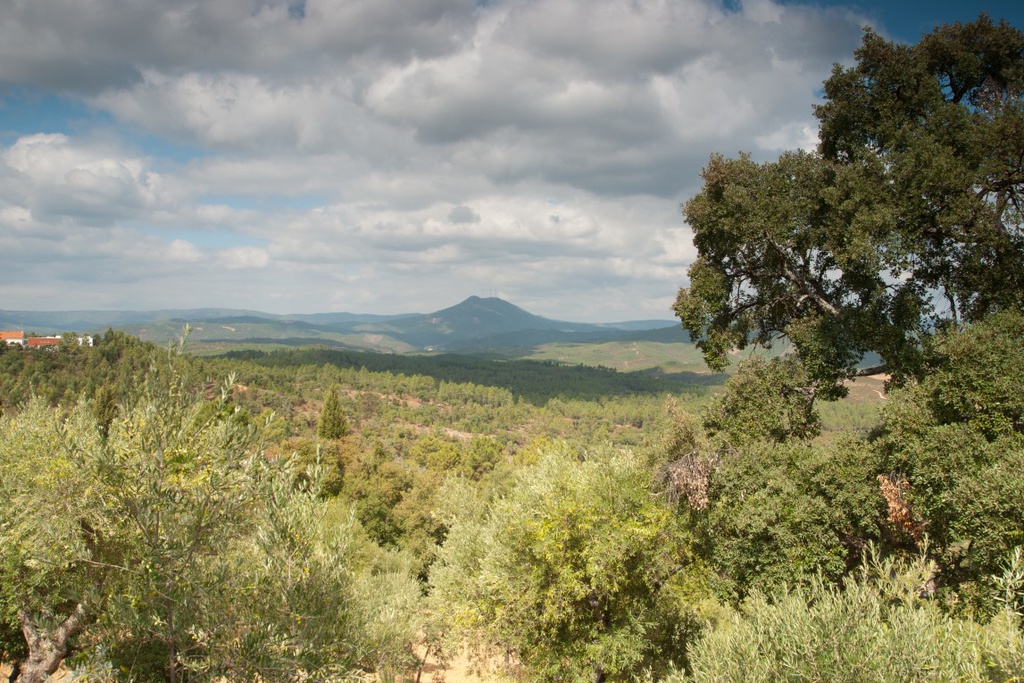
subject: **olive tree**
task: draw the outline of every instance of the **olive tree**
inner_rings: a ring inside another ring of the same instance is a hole
[[[296,489],[291,462],[267,459],[252,421],[229,403],[231,382],[212,400],[190,388],[172,364],[170,373],[153,372],[104,429],[84,403],[65,411],[50,409],[37,401],[0,421],[0,476],[9,500],[0,510],[0,605],[5,659],[14,660],[16,681],[41,681],[77,649],[76,662],[96,675],[142,681],[262,680],[278,681],[346,675],[354,671],[401,666],[415,635],[418,590],[409,564],[389,558],[369,542],[350,515],[332,521],[314,472]]]
[[[732,616],[694,645],[690,676],[679,673],[666,679],[665,683],[712,682],[718,683],[839,681],[978,682],[1016,680],[1024,671],[1020,648],[1020,616],[1008,610],[989,625],[949,616],[935,602],[922,597],[920,587],[935,570],[922,557],[909,564],[875,558],[856,574],[847,578],[841,587],[816,580],[806,587],[772,596],[754,593]],[[1022,569],[1018,552],[1006,573],[1015,573],[1018,580]]]
[[[79,404],[66,415],[57,414],[37,398],[17,412],[11,412],[0,418],[0,487],[6,498],[0,512],[0,656],[13,664],[11,679],[27,683],[42,681],[55,672],[74,646],[75,638],[95,619],[103,604],[102,584],[106,579],[105,553],[96,541],[103,526],[102,516],[87,503],[89,481],[79,447],[95,447],[98,435],[92,430],[90,412]]]
[[[639,458],[628,452],[601,451],[578,457],[566,448],[551,448],[537,464],[520,472],[507,496],[492,502],[483,513],[457,516],[431,573],[432,599],[448,627],[474,647],[478,657],[503,655],[523,666],[534,681],[590,681],[621,680],[637,672],[660,645],[654,636],[680,615],[667,607],[667,583],[688,563],[687,534],[673,510],[656,494],[651,472]],[[672,657],[671,647],[662,653]],[[683,648],[677,643],[677,657]]]

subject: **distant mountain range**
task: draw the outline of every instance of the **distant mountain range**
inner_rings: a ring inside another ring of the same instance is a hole
[[[111,327],[160,344],[179,337],[187,323],[192,330],[189,340],[193,347],[284,346],[322,345],[337,348],[405,353],[431,352],[515,354],[522,349],[550,343],[601,343],[613,341],[658,341],[668,343],[688,343],[688,337],[676,321],[651,320],[604,324],[566,322],[540,317],[501,299],[472,296],[457,305],[428,314],[380,315],[333,313],[282,315],[235,309],[205,309],[137,311],[64,311],[60,312],[0,311],[0,329],[45,333],[65,332],[100,333]]]

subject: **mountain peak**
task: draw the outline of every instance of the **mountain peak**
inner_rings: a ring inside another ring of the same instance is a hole
[[[511,306],[515,305],[498,297],[483,297],[475,295],[471,295],[461,302],[452,307],[453,308],[463,305],[476,304],[474,305],[485,304],[490,304]]]
[[[397,333],[404,340],[422,348],[448,348],[488,338],[501,337],[533,331],[553,331],[574,330],[591,326],[560,322],[534,315],[498,297],[482,297],[474,295],[453,306],[424,315],[407,318],[390,322],[387,326],[392,333]]]
[[[451,322],[457,321],[461,324],[472,321],[475,326],[489,327],[495,323],[501,321],[508,323],[514,321],[512,325],[516,329],[532,328],[540,323],[542,327],[551,323],[546,319],[536,316],[515,305],[496,297],[481,297],[474,295],[455,305],[435,312],[428,316],[434,319],[444,319]]]

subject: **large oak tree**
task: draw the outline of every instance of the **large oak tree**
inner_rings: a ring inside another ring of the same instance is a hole
[[[725,367],[730,350],[786,337],[794,345],[819,396],[836,397],[867,351],[878,353],[897,381],[922,372],[928,339],[940,328],[979,320],[992,311],[1024,305],[1024,230],[1021,211],[1024,185],[1024,33],[1004,22],[996,24],[983,14],[976,22],[940,27],[914,45],[893,44],[867,29],[854,66],[836,66],[824,87],[825,103],[815,109],[821,125],[817,152],[790,152],[771,163],[756,163],[746,154],[732,160],[714,155],[703,172],[704,188],[683,207],[700,255],[689,270],[690,286],[681,290],[674,308],[713,368]]]

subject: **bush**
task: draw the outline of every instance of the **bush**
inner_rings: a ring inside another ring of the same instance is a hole
[[[449,629],[475,648],[480,658],[503,653],[521,663],[532,681],[585,682],[627,679],[648,664],[652,655],[683,655],[680,641],[690,630],[665,587],[688,562],[687,533],[670,507],[653,494],[652,474],[642,461],[628,452],[602,451],[578,457],[569,448],[550,448],[537,463],[520,472],[508,496],[494,501],[484,513],[458,515],[431,573],[434,605]]]
[[[881,472],[900,485],[904,519],[916,540],[927,533],[934,556],[942,570],[942,586],[948,597],[977,609],[987,609],[991,602],[984,596],[987,577],[996,572],[1010,549],[1024,542],[1024,391],[1024,313],[1008,310],[961,331],[942,334],[935,343],[935,357],[929,374],[917,384],[893,394],[884,411],[884,432],[878,444],[882,457]]]
[[[665,683],[704,682],[729,683],[843,681],[850,683],[884,681],[930,682],[1005,681],[1022,674],[1018,616],[1009,613],[986,627],[971,621],[950,618],[935,603],[920,596],[935,567],[920,559],[910,567],[875,560],[858,577],[848,579],[841,589],[818,580],[806,587],[771,599],[760,593],[753,594],[729,620],[695,644],[691,652],[692,675],[678,673],[667,678]]]

